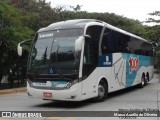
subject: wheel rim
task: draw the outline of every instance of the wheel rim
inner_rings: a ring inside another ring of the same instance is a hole
[[[98,88],[98,96],[99,98],[103,98],[105,94],[105,88],[101,85],[99,85]]]

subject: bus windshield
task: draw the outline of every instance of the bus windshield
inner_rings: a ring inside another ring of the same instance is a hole
[[[47,74],[72,74],[77,73],[79,66],[80,52],[75,51],[75,42],[83,33],[82,29],[70,29],[68,30],[59,30],[48,32],[38,33],[38,34],[33,44],[30,56],[30,58],[28,66],[28,73]]]

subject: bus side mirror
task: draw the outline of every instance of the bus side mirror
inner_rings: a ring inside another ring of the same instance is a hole
[[[22,48],[20,44],[20,42],[17,47],[17,51],[19,56],[22,56]]]
[[[91,36],[89,35],[84,35],[84,37],[90,40],[91,38]]]
[[[75,51],[81,51],[83,43],[84,43],[84,37],[82,36],[78,38],[75,42]]]
[[[22,45],[23,45],[34,40],[30,39],[27,39],[29,40],[25,40],[19,43],[17,47],[17,51],[19,56],[22,56]]]
[[[91,44],[92,40],[91,42],[91,36],[89,35],[84,35],[85,39],[85,43],[86,42],[89,44]]]

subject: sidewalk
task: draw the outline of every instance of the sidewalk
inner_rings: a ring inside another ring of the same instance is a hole
[[[2,94],[6,94],[18,92],[22,92],[27,90],[26,87],[20,87],[22,88],[18,88],[8,89],[0,90],[0,96]]]

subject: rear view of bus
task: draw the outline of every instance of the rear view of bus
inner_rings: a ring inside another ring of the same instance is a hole
[[[107,97],[108,93],[136,85],[145,86],[149,80],[152,79],[153,73],[152,52],[152,48],[148,41],[141,40],[137,40],[142,38],[140,38],[110,25],[100,21],[89,19],[81,19],[77,20],[72,20],[64,21],[52,24],[45,28],[40,29],[37,33],[32,45],[32,46],[28,61],[27,78],[27,88],[29,96],[36,97],[41,99],[52,100],[75,101],[80,101],[85,100],[91,98],[95,98],[99,101],[103,101]],[[127,45],[122,48],[133,46],[133,42],[140,41],[144,42],[147,48],[149,53],[145,53],[148,55],[139,54],[136,50],[123,50],[119,44],[121,43],[120,38],[127,41],[126,43]],[[116,44],[116,39],[118,41]],[[117,45],[120,47],[115,47]],[[145,66],[143,63],[144,60]]]

